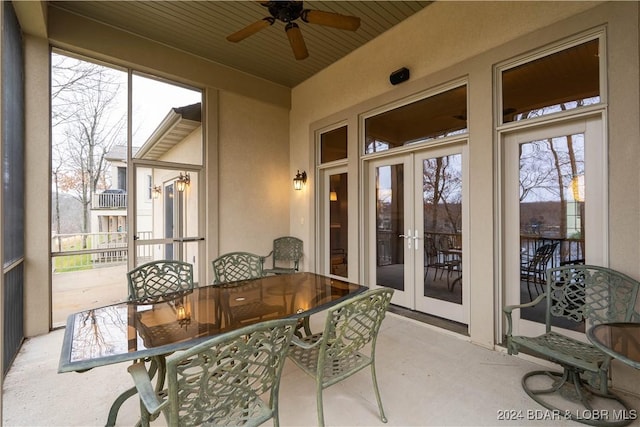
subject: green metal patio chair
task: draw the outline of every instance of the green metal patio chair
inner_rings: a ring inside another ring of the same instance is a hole
[[[281,374],[296,323],[296,319],[280,319],[252,325],[223,334],[199,344],[185,351],[177,352],[167,358],[167,389],[156,393],[143,363],[132,364],[128,369],[133,378],[140,397],[141,415],[141,426],[148,426],[151,416],[163,413],[170,427],[206,425],[257,426],[272,418],[274,426],[279,426],[278,407],[278,397]]]
[[[289,274],[297,272],[299,269],[299,262],[303,255],[303,242],[299,238],[288,236],[276,238],[273,242],[273,249],[268,255],[263,258],[263,261],[270,257],[272,258],[272,267],[268,269],[264,269],[264,274]]]
[[[155,302],[163,298],[168,294],[194,289],[193,274],[193,265],[185,262],[172,260],[159,260],[143,264],[133,269],[127,273],[129,289],[129,299],[141,302]]]
[[[324,419],[322,394],[324,389],[345,379],[367,366],[371,366],[372,380],[382,422],[387,422],[384,412],[376,378],[375,363],[375,351],[378,332],[394,291],[386,287],[367,291],[355,297],[348,299],[328,310],[324,331],[300,339],[294,336],[289,356],[303,371],[316,379],[318,424],[324,427]],[[368,355],[359,352],[369,343]]]
[[[215,277],[214,284],[219,285],[222,293],[221,303],[217,308],[220,312],[220,318],[224,319],[225,324],[234,327],[247,322],[266,320],[285,311],[282,305],[267,304],[262,296],[263,286],[259,283],[244,283],[240,289],[232,282],[260,278],[264,276],[262,268],[262,257],[248,252],[232,252],[219,257],[212,262]],[[236,300],[237,291],[242,294],[241,300]]]
[[[247,252],[232,252],[220,256],[212,261],[212,264],[215,278],[214,284],[226,283],[263,277],[263,261],[261,256]]]
[[[575,322],[585,322],[587,328],[596,324],[614,322],[640,322],[640,317],[634,310],[640,288],[639,282],[619,272],[603,267],[588,265],[567,265],[546,270],[546,289],[533,302],[504,307],[508,327],[506,337],[509,354],[516,354],[523,348],[562,366],[564,372],[535,371],[525,374],[522,379],[522,387],[531,398],[546,408],[586,424],[595,425],[621,426],[629,424],[631,420],[610,421],[594,417],[581,417],[580,414],[593,411],[594,396],[606,399],[611,403],[617,402],[629,413],[630,408],[618,397],[610,392],[608,386],[608,372],[611,358],[589,343],[569,337],[552,328],[553,318],[569,319]],[[532,307],[538,304],[545,304],[545,334],[533,337],[513,335],[512,312],[517,309]],[[583,411],[569,410],[556,406],[551,399],[542,399],[557,392],[561,397],[570,391],[578,403],[584,406]],[[547,383],[551,381],[550,387],[540,388],[540,378],[547,378]],[[532,386],[535,381],[539,382],[536,388]],[[538,380],[528,381],[536,376]]]

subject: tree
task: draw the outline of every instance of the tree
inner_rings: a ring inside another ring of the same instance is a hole
[[[438,157],[425,160],[423,164],[423,198],[425,205],[431,208],[425,211],[425,215],[430,214],[428,218],[425,218],[426,229],[432,231],[438,231],[438,226],[448,226],[450,232],[457,234],[459,230],[458,224],[460,224],[462,196],[462,173],[460,161],[461,155],[451,155],[453,156]],[[442,207],[446,222],[439,224],[440,220],[440,207]]]
[[[108,180],[105,156],[113,144],[125,142],[126,109],[121,105],[126,86],[126,74],[100,65],[59,55],[52,55],[52,170],[55,194],[56,230],[60,231],[59,202],[58,192],[69,193],[80,202],[82,209],[82,232],[87,233],[89,229],[91,196],[96,190],[106,188]]]

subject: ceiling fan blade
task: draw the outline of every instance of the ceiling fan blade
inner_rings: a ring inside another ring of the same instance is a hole
[[[226,37],[229,42],[239,42],[263,29],[268,27],[274,23],[275,19],[271,17],[267,17],[263,19],[253,23],[242,29]]]
[[[300,29],[297,24],[290,22],[285,28],[287,36],[294,54],[294,57],[298,60],[304,59],[308,57],[308,53],[305,42]]]
[[[360,25],[360,17],[348,16],[335,13],[317,10],[311,10],[305,9],[301,14],[302,20],[308,23],[321,25],[346,30],[354,31],[358,29]]]

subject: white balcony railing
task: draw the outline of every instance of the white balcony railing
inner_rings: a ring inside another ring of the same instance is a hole
[[[110,192],[94,193],[92,196],[92,209],[126,209],[127,205],[127,193],[123,191],[124,192]]]

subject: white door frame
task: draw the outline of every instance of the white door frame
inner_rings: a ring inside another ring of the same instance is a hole
[[[607,151],[604,132],[604,119],[598,114],[528,127],[515,131],[505,132],[500,136],[503,155],[503,189],[504,201],[502,205],[504,245],[502,254],[503,264],[503,279],[504,305],[520,304],[520,223],[519,200],[519,145],[526,142],[581,133],[584,133],[585,149],[585,263],[604,266],[608,266],[608,255],[607,166]],[[526,320],[520,318],[519,310],[515,310],[512,315],[513,323],[513,335],[536,335],[542,332],[542,324]],[[584,334],[563,330],[562,332],[584,341]]]
[[[364,161],[365,192],[364,196],[365,234],[365,276],[372,288],[379,287],[375,282],[376,276],[376,193],[375,171],[379,166],[404,164],[404,200],[405,220],[403,234],[411,237],[405,239],[404,252],[404,270],[405,287],[404,291],[396,290],[391,302],[401,306],[467,324],[470,310],[469,297],[468,257],[463,256],[462,281],[463,304],[456,304],[422,296],[422,291],[424,284],[424,224],[422,211],[423,207],[422,170],[422,160],[456,154],[462,154],[463,188],[463,211],[462,228],[465,232],[462,239],[463,253],[469,253],[468,233],[469,227],[468,193],[468,174],[467,145],[464,141],[417,150],[379,156],[374,159]]]

